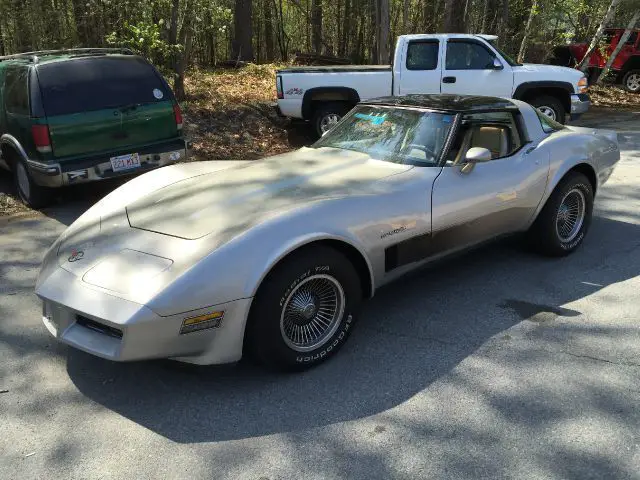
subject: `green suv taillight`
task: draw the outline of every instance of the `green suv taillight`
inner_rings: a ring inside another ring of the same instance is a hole
[[[37,151],[41,153],[49,153],[52,151],[51,142],[48,125],[32,125],[32,134],[35,146]]]

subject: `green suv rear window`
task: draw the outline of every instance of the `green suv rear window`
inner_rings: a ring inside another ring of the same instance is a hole
[[[152,66],[142,59],[135,57],[90,57],[45,64],[38,67],[38,76],[44,109],[47,116],[55,116],[141,104],[168,101],[171,97],[171,93]]]

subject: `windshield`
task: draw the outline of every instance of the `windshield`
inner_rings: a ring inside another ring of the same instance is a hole
[[[455,118],[454,114],[431,112],[402,108],[360,105],[355,108],[337,125],[314,144],[312,148],[328,147],[362,152],[375,159],[396,163],[424,166],[436,166],[440,155],[444,147]]]
[[[505,60],[511,66],[521,66],[522,64],[513,59],[511,56],[506,53],[500,48],[498,47],[496,42],[494,41],[489,41],[489,42],[492,46]]]

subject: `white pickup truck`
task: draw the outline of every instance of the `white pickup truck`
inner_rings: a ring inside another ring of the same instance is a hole
[[[316,133],[320,136],[332,126],[359,101],[377,97],[413,94],[465,94],[515,98],[528,102],[553,119],[565,124],[568,115],[575,118],[589,109],[590,101],[587,92],[587,78],[579,70],[557,66],[533,64],[519,64],[496,46],[497,36],[464,34],[418,34],[398,37],[392,66],[297,67],[276,71],[276,84],[279,110],[282,115],[310,121]]]

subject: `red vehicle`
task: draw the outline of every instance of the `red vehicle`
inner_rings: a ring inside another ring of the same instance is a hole
[[[616,75],[616,81],[622,84],[627,91],[640,94],[640,30],[636,29],[631,34],[618,54],[611,68]],[[611,29],[606,29],[600,41],[601,48],[596,49],[590,56],[588,65],[589,79],[594,78],[604,67],[608,58],[616,47],[625,29],[620,27]],[[574,66],[581,61],[588,49],[588,43],[572,43],[572,44],[555,47],[552,55],[547,62],[555,65]]]

